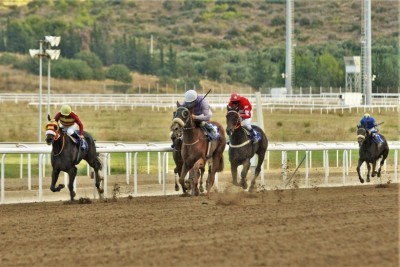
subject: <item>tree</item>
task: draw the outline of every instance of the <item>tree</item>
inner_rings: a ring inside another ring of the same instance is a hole
[[[129,70],[125,65],[119,64],[115,64],[117,65],[112,65],[108,70],[106,74],[106,77],[111,79],[127,83],[131,83],[132,81],[133,80]]]
[[[344,73],[342,69],[339,65],[335,58],[330,54],[328,52],[324,52],[321,56],[318,57],[317,62],[317,73],[318,77],[317,82],[317,86],[330,87],[330,86],[335,87],[339,87],[344,85]]]

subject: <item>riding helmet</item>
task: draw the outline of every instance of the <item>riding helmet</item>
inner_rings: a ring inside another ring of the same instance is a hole
[[[68,105],[64,105],[62,106],[60,111],[61,115],[65,116],[69,116],[72,110],[70,106]]]
[[[198,95],[197,96],[197,92],[194,90],[189,90],[185,93],[184,100],[186,103],[190,103],[196,100]]]
[[[231,94],[230,101],[234,102],[239,101],[240,101],[241,97],[238,93],[234,92]]]
[[[369,113],[365,113],[364,116],[365,118],[369,118],[370,116],[370,114]]]

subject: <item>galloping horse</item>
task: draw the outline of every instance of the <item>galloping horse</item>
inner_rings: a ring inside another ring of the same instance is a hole
[[[230,138],[229,147],[229,158],[231,165],[232,180],[234,185],[238,185],[237,180],[237,169],[239,165],[243,165],[240,184],[244,190],[248,188],[246,176],[250,167],[250,160],[256,153],[258,156],[258,160],[254,175],[249,190],[251,193],[255,187],[255,181],[259,174],[264,160],[268,145],[268,140],[263,130],[257,126],[253,125],[252,126],[260,135],[259,141],[254,144],[248,135],[248,130],[241,126],[240,115],[237,109],[233,109],[229,107],[226,117],[227,126],[226,131]]]
[[[175,178],[175,191],[179,191],[179,187],[178,182],[182,168],[183,164],[183,161],[181,153],[182,147],[182,143],[183,127],[177,123],[172,123],[171,128],[171,138],[174,144],[173,153],[172,152],[174,162],[175,162],[174,174]],[[199,189],[201,193],[205,191],[202,184],[202,180],[205,170],[203,166],[201,169],[200,167],[200,185]],[[194,172],[192,169],[189,173],[189,178],[187,181],[186,189],[188,189],[192,188],[190,184],[190,181],[192,181],[194,177]]]
[[[52,171],[52,179],[50,189],[53,192],[58,192],[66,186],[64,184],[60,184],[56,187],[57,180],[61,171],[68,173],[69,179],[68,189],[69,187],[71,201],[73,201],[76,194],[74,190],[74,182],[76,177],[77,171],[76,165],[83,159],[94,169],[95,177],[95,184],[101,200],[102,199],[104,190],[100,186],[100,182],[99,170],[101,170],[102,166],[97,154],[94,140],[90,134],[84,131],[84,137],[88,145],[86,150],[82,151],[76,143],[64,132],[60,128],[57,122],[52,120],[46,125],[46,142],[48,145],[52,145],[51,159]]]
[[[216,141],[210,141],[201,128],[197,127],[191,115],[191,111],[187,108],[177,103],[177,109],[174,115],[173,124],[172,128],[174,132],[178,132],[181,126],[183,131],[182,140],[183,141],[181,154],[183,161],[182,169],[179,181],[182,187],[183,193],[186,194],[186,189],[184,185],[184,179],[187,173],[193,168],[195,176],[193,180],[193,195],[199,195],[198,182],[201,168],[204,168],[207,160],[209,166],[208,179],[207,178],[208,183],[206,187],[208,196],[214,183],[215,176],[216,172],[222,171],[224,166],[223,155],[226,145],[225,132],[222,126],[216,122],[210,122],[218,127],[220,136]]]
[[[361,176],[360,171],[360,166],[365,162],[366,162],[368,170],[366,182],[370,182],[370,171],[371,167],[370,165],[372,162],[372,171],[371,176],[375,177],[376,174],[379,178],[381,175],[381,169],[388,155],[389,151],[389,147],[385,137],[381,135],[382,139],[384,142],[380,148],[378,146],[372,139],[369,135],[365,128],[358,128],[357,133],[358,142],[360,147],[359,152],[359,157],[357,169],[358,176],[361,183],[365,183]],[[376,163],[382,156],[380,163],[378,171],[375,171]]]

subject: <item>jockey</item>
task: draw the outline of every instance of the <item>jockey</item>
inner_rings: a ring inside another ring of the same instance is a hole
[[[211,139],[217,135],[216,129],[211,125],[210,120],[212,113],[211,108],[208,102],[202,96],[198,96],[197,92],[194,90],[189,90],[185,93],[183,105],[190,110],[194,110],[192,112],[192,118],[197,122],[199,122],[201,128],[205,130],[207,133],[211,134]]]
[[[375,120],[369,113],[365,113],[364,115],[357,126],[357,128],[361,128],[362,127],[366,129],[369,134],[374,140],[374,142],[378,144],[379,145],[383,143],[383,141],[381,137],[378,133],[379,132],[378,127],[378,126]]]
[[[62,128],[66,129],[67,135],[71,136],[75,136],[79,142],[81,150],[85,150],[86,148],[86,143],[84,137],[84,129],[83,125],[78,116],[74,111],[73,113],[71,106],[67,105],[63,105],[61,108],[60,112],[57,113],[54,118],[58,123],[59,121],[60,128]],[[76,127],[76,125],[78,125],[80,134],[79,136],[75,133]]]
[[[241,96],[238,93],[234,92],[231,95],[229,104],[228,105],[229,108],[238,109],[238,111],[241,117],[241,123],[250,133],[250,138],[252,139],[253,143],[257,143],[258,142],[257,135],[255,131],[252,127],[251,125],[252,111],[252,106],[249,100],[245,97]]]

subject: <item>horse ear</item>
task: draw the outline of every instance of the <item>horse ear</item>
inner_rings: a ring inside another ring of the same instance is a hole
[[[227,110],[230,111],[231,109],[229,105],[227,105]]]
[[[181,106],[178,100],[176,103],[177,107],[180,107]]]
[[[49,113],[47,116],[49,122],[51,119]]]

